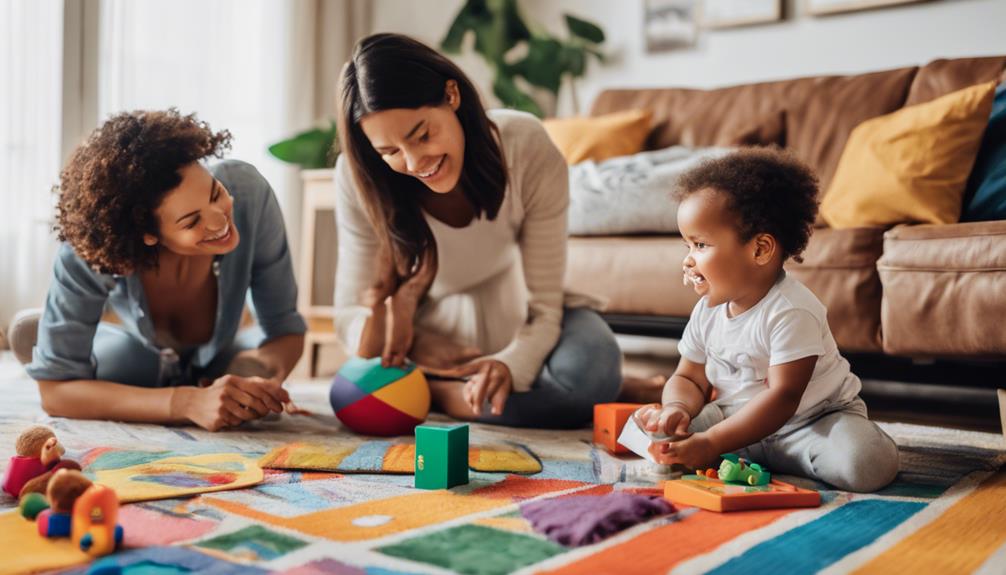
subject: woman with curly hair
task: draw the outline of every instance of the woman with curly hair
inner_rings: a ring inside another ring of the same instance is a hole
[[[462,419],[521,426],[576,427],[591,421],[594,404],[613,400],[621,388],[621,353],[610,329],[599,315],[563,289],[569,195],[567,164],[537,118],[510,110],[485,110],[472,83],[454,63],[421,43],[397,34],[376,34],[360,41],[342,75],[340,129],[343,154],[335,170],[339,253],[335,298],[336,326],[343,340],[362,357],[382,356],[384,364],[401,364],[408,358],[434,377],[430,386],[436,404],[449,415]]]
[[[213,132],[206,123],[174,110],[126,112],[111,117],[78,148],[61,174],[56,226],[61,242],[47,299],[37,327],[37,339],[27,373],[39,382],[43,409],[53,416],[161,423],[194,423],[212,431],[283,411],[289,397],[281,385],[302,353],[305,322],[296,310],[296,287],[280,208],[270,186],[252,165],[227,160],[208,168],[201,161],[229,149],[231,136],[227,131]],[[259,326],[239,332],[249,288]],[[107,307],[120,319],[119,326],[101,321]],[[34,323],[22,321],[13,328],[31,329]],[[12,333],[19,342],[36,339]]]

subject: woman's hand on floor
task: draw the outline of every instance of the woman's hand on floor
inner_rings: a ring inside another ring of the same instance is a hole
[[[226,427],[233,427],[245,422],[260,418],[270,413],[283,413],[284,409],[283,404],[290,401],[289,395],[277,381],[258,377],[243,377],[232,375],[226,375],[219,378],[207,387],[194,389],[182,409],[185,417],[197,425],[211,431],[217,431]]]
[[[476,360],[455,368],[445,369],[428,369],[427,372],[437,377],[461,379],[465,381],[462,393],[465,400],[471,408],[474,416],[482,416],[482,407],[488,398],[492,415],[501,415],[507,399],[512,391],[513,384],[512,375],[508,367],[503,362],[488,358]]]

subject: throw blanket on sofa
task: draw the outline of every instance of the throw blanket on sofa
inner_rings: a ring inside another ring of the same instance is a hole
[[[730,152],[732,148],[692,148],[681,146],[673,147],[609,159],[599,163],[587,161],[570,167],[569,182],[570,188],[569,233],[573,235],[609,235],[631,233],[666,233],[678,231],[676,219],[677,204],[670,196],[681,174],[705,160],[722,156]]]

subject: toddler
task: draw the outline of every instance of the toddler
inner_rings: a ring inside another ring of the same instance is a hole
[[[677,189],[679,229],[689,250],[683,262],[684,280],[702,297],[693,310],[679,346],[680,364],[663,388],[662,405],[643,406],[635,415],[640,426],[649,432],[688,437],[677,441],[655,443],[651,451],[659,463],[680,463],[693,468],[712,467],[720,454],[732,452],[765,466],[772,472],[809,476],[845,490],[863,492],[879,490],[893,480],[898,470],[898,450],[893,440],[868,418],[865,405],[858,395],[862,385],[838,350],[826,319],[826,308],[807,287],[785,273],[783,266],[790,257],[798,261],[807,244],[817,212],[817,181],[811,170],[782,151],[751,148],[708,161],[683,176]]]

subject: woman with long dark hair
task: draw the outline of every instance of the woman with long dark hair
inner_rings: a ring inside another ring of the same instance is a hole
[[[376,34],[360,41],[342,75],[339,125],[343,152],[336,169],[339,256],[336,286],[336,326],[344,341],[362,357],[381,357],[385,366],[414,361],[430,376],[434,401],[443,411],[457,418],[515,425],[573,428],[590,421],[593,404],[614,400],[621,384],[621,355],[611,330],[594,311],[580,306],[562,290],[566,256],[568,187],[566,163],[535,117],[506,109],[486,112],[472,83],[457,66],[429,47],[399,34]]]

